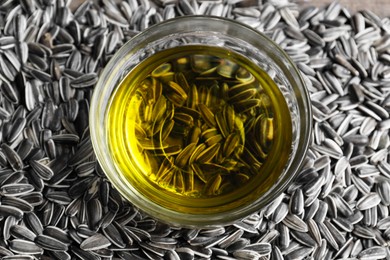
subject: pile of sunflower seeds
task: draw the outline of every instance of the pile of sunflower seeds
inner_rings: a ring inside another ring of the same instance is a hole
[[[29,0],[3,0],[0,4],[0,228],[0,256],[4,259],[268,259],[390,259],[390,165],[389,161],[390,95],[390,18],[380,18],[368,10],[352,14],[336,2],[323,9],[312,7],[301,11],[293,2],[272,0],[249,7],[242,0],[161,0],[154,3],[145,0],[103,1]],[[202,14],[229,17],[247,24],[265,33],[285,49],[299,67],[310,91],[314,115],[312,143],[301,172],[295,182],[269,206],[233,225],[199,230],[168,226],[140,213],[130,204],[108,183],[94,157],[88,130],[89,103],[94,86],[101,70],[116,50],[134,35],[151,25],[177,15]]]

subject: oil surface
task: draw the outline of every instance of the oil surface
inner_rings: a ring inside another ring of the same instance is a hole
[[[177,47],[159,52],[143,61],[126,76],[113,94],[107,114],[107,133],[110,152],[118,170],[128,181],[134,190],[165,207],[176,210],[189,213],[195,207],[238,206],[234,203],[249,203],[269,189],[279,177],[288,158],[291,147],[291,120],[288,108],[281,92],[269,75],[248,59],[225,48],[198,45]]]

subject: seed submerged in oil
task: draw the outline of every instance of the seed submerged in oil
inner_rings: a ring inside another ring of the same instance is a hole
[[[123,80],[111,102],[111,107],[108,114],[110,122],[109,138],[114,156],[124,175],[139,174],[129,170],[129,158],[134,158],[144,176],[137,179],[151,182],[162,192],[167,192],[190,198],[208,198],[231,193],[261,175],[274,175],[272,179],[277,179],[279,173],[261,171],[274,147],[274,143],[282,134],[291,141],[291,120],[288,114],[279,111],[286,111],[286,104],[280,93],[276,104],[271,101],[272,92],[279,91],[274,83],[261,78],[266,73],[250,73],[256,65],[247,60],[244,65],[240,59],[236,59],[238,55],[218,47],[190,48],[192,47],[175,47],[175,52],[163,51],[155,56],[160,55],[160,59],[146,60]],[[291,143],[286,143],[277,149],[288,149]],[[282,163],[288,159],[281,156]],[[282,121],[286,124],[282,126],[277,123]],[[280,116],[284,120],[274,120]],[[125,89],[133,89],[131,93]]]

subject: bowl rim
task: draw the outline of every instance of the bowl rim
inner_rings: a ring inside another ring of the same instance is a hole
[[[103,148],[101,142],[105,140],[103,131],[105,130],[98,126],[101,119],[105,120],[105,115],[96,112],[101,110],[99,106],[104,95],[105,83],[111,78],[109,74],[115,74],[119,70],[118,61],[124,57],[123,55],[126,50],[133,50],[129,47],[139,47],[140,42],[152,35],[162,27],[167,27],[173,24],[188,22],[201,21],[207,24],[214,22],[231,24],[246,30],[252,33],[264,41],[277,52],[282,55],[284,59],[292,69],[292,73],[300,92],[299,93],[304,106],[304,111],[299,111],[299,115],[305,115],[304,125],[301,123],[298,131],[305,135],[297,134],[300,138],[296,153],[302,157],[292,159],[289,168],[295,169],[289,176],[285,176],[283,181],[277,180],[273,186],[277,185],[276,189],[272,190],[272,195],[268,191],[260,197],[266,196],[262,201],[261,206],[257,205],[254,209],[247,209],[240,214],[241,218],[244,213],[258,209],[265,206],[282,193],[297,175],[305,158],[310,144],[312,128],[312,112],[310,96],[304,80],[296,65],[284,50],[277,44],[261,32],[241,22],[228,18],[204,15],[191,15],[189,16],[180,16],[159,23],[149,27],[145,30],[134,36],[120,47],[104,68],[94,89],[90,105],[89,120],[91,141],[96,157],[107,177],[113,185],[122,195],[127,200],[135,206],[150,215],[170,224],[179,224],[180,226],[197,227],[212,226],[232,223],[240,218],[229,216],[227,217],[227,221],[222,221],[222,218],[210,220],[210,215],[197,215],[180,213],[181,221],[178,219],[177,212],[165,209],[167,212],[163,215],[157,210],[152,210],[143,208],[133,202],[121,189],[117,187],[118,183],[112,179],[112,173],[107,167],[107,159]],[[202,220],[203,218],[206,218],[209,222]],[[224,212],[217,214],[227,215]],[[200,28],[194,27],[194,31]],[[109,170],[111,174],[107,174]],[[173,218],[173,222],[169,221]],[[303,122],[302,117],[300,122]]]

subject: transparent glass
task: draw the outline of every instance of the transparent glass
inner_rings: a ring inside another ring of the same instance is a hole
[[[189,227],[204,227],[229,224],[237,220],[245,217],[265,206],[283,192],[298,172],[307,150],[311,133],[312,112],[308,93],[296,67],[287,55],[279,46],[262,34],[255,30],[238,22],[224,18],[205,16],[187,16],[172,19],[151,27],[134,37],[121,48],[112,58],[103,71],[95,88],[91,103],[90,114],[90,127],[92,143],[98,160],[107,177],[121,194],[139,209],[153,217],[171,224]],[[209,213],[197,214],[189,214],[167,209],[149,200],[135,189],[131,185],[126,179],[121,176],[110,154],[106,133],[107,125],[106,119],[110,98],[123,78],[138,64],[156,52],[178,46],[198,44],[224,47],[235,51],[246,57],[271,74],[283,94],[288,105],[292,121],[292,144],[289,159],[278,179],[271,187],[253,202],[249,204],[238,205],[234,210],[222,211],[215,211],[210,209]]]

